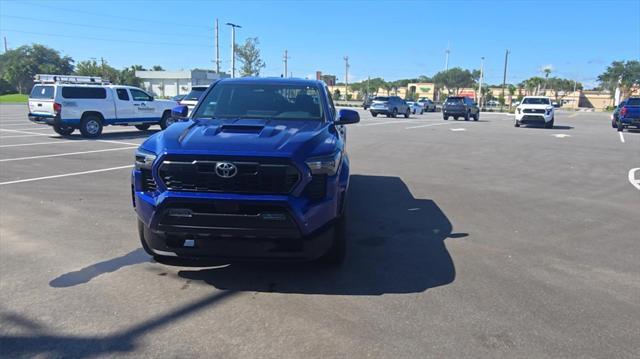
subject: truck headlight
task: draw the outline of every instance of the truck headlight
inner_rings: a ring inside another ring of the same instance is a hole
[[[550,108],[546,110],[546,115],[550,115],[552,110],[552,108]]]
[[[142,149],[138,148],[135,154],[135,168],[139,170],[144,169],[151,170],[153,163],[157,157],[156,154]]]
[[[340,165],[342,157],[342,153],[343,152],[339,151],[329,156],[325,156],[312,158],[307,159],[305,162],[311,171],[312,174],[326,174],[332,176],[336,174]]]

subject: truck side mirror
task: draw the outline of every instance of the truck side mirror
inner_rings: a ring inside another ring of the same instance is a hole
[[[171,112],[172,117],[176,117],[181,118],[187,117],[188,113],[188,107],[185,105],[179,105],[181,106],[177,106],[172,109]]]
[[[360,117],[357,111],[346,109],[341,109],[339,112],[337,121],[334,122],[335,125],[342,125],[358,123],[360,121]]]

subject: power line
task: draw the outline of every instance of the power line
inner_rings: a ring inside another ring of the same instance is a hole
[[[137,22],[145,22],[152,23],[158,25],[158,19],[144,19],[137,17],[127,17],[121,16],[95,12],[88,11],[77,9],[72,9],[61,7],[57,5],[53,6],[40,3],[37,4],[24,1],[19,2],[19,3],[32,5],[40,10],[40,8],[46,8],[65,11],[97,16],[102,17],[108,17]],[[180,24],[181,27],[186,27],[195,28],[206,29],[210,30],[210,27],[206,26],[195,25],[185,24]]]
[[[211,48],[211,46],[194,44],[180,43],[154,42],[132,40],[118,39],[111,39],[91,37],[77,36],[73,36],[61,34],[57,34],[34,32],[3,28],[0,28],[0,31],[19,33],[35,35],[42,36],[47,36],[67,38],[76,39],[82,39],[96,41],[102,41],[124,43],[142,44],[149,45],[175,46],[192,47],[202,47]]]
[[[92,28],[98,28],[119,31],[125,31],[129,32],[134,31],[137,33],[146,33],[154,35],[170,36],[191,37],[203,37],[208,39],[211,37],[209,36],[193,34],[182,34],[162,32],[153,32],[141,30],[134,28],[126,28],[106,26],[97,24],[83,24],[61,21],[20,16],[2,14],[0,17],[12,18],[26,20],[49,23],[83,27]]]

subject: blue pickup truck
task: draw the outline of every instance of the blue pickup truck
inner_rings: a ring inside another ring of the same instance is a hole
[[[630,126],[640,128],[640,97],[631,97],[620,103],[612,115],[613,126],[620,132],[621,132],[626,128]]]
[[[192,259],[259,260],[319,260],[333,264],[341,263],[345,250],[345,206],[349,181],[349,159],[345,149],[346,133],[343,125],[360,122],[357,111],[344,109],[337,111],[324,82],[297,79],[243,78],[219,80],[209,87],[186,121],[178,122],[147,139],[136,152],[132,181],[133,204],[138,217],[138,230],[142,246],[148,253],[161,261],[173,257]],[[186,117],[189,109],[185,105],[173,109],[173,117]]]

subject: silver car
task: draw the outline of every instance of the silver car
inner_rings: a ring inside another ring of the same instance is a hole
[[[409,117],[411,113],[411,109],[404,100],[397,96],[378,96],[373,99],[371,106],[370,111],[373,117],[375,117],[379,114],[384,114],[388,117],[396,118],[398,114],[402,114],[405,118]]]
[[[424,107],[419,102],[411,101],[406,101],[409,106],[412,113],[413,114],[423,114],[424,112]]]

